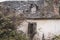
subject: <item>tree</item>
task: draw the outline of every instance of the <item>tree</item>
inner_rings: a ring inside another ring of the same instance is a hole
[[[20,23],[22,23],[25,19],[23,14],[16,15],[16,13],[17,11],[13,9],[7,7],[6,9],[3,5],[3,8],[1,5],[0,7],[0,40],[27,40],[26,36],[24,34],[18,33],[16,29],[18,28],[16,27],[20,25]]]

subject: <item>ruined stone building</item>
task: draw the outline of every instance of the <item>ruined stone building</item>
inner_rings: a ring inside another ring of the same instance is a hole
[[[47,38],[49,36],[47,36],[50,32],[52,36],[52,34],[58,34],[56,33],[60,34],[60,28],[59,30],[60,26],[60,1],[58,0],[41,0],[37,1],[32,1],[28,2],[30,1],[26,2],[27,1],[23,2],[25,1],[18,2],[18,1],[7,2],[3,2],[2,4],[7,7],[8,6],[11,8],[16,10],[16,12],[17,10],[19,14],[20,13],[25,14],[23,15],[27,18],[26,19],[22,24],[21,26],[20,24],[21,27],[17,29],[22,31],[30,37],[30,40],[46,40],[41,37],[43,37]],[[51,36],[50,35],[50,37],[51,37]]]
[[[59,28],[60,25],[59,24],[60,24],[59,16],[60,17],[60,6],[59,6],[60,4],[59,4],[59,1],[55,2],[56,0],[53,1],[51,0],[48,1],[48,0],[44,0],[43,4],[41,4],[41,6],[35,4],[32,4],[30,5],[30,9],[26,10],[25,15],[26,16],[27,20],[23,22],[23,25],[24,27],[21,30],[24,30],[24,32],[26,32],[26,34],[28,34],[31,37],[30,40],[34,39],[33,40],[45,40],[45,39],[42,38],[43,33],[45,33],[46,32],[48,34],[50,32],[52,33],[51,35],[54,34],[54,31],[56,33],[57,30],[57,26]],[[44,30],[40,30],[44,28],[46,30],[45,32],[43,32]],[[46,40],[51,40],[51,38],[50,39],[46,39]],[[50,30],[50,31],[47,31],[47,30]],[[51,27],[53,27],[52,29]],[[27,26],[25,27],[25,26]],[[47,27],[45,28],[45,27]],[[48,28],[46,29],[46,28]],[[42,7],[43,6],[43,7]],[[41,8],[40,7],[41,7]],[[25,29],[26,28],[26,29]],[[49,29],[50,28],[50,29]],[[25,29],[25,30],[24,29]],[[52,31],[52,32],[51,31]],[[51,36],[50,37],[51,37]]]

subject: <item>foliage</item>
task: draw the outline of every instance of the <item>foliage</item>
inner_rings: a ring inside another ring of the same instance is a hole
[[[24,18],[22,14],[16,15],[16,14],[15,10],[13,10],[9,8],[1,7],[0,5],[0,40],[27,40],[25,35],[22,34],[17,32],[17,29],[16,31],[18,24],[19,26],[21,22],[22,23],[24,20]]]
[[[60,35],[56,35],[51,39],[54,40],[60,40]]]

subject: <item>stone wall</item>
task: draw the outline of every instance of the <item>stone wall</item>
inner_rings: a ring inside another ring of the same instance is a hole
[[[38,25],[36,27],[37,31],[37,35],[36,33],[34,37],[36,39],[41,39],[42,40],[42,34],[44,34],[45,38],[51,37],[52,36],[56,34],[56,35],[60,34],[60,20],[26,20],[28,21],[24,21],[21,26],[21,28],[18,28],[18,30],[22,30],[26,35],[28,31],[28,23],[31,22],[31,23],[34,22]]]

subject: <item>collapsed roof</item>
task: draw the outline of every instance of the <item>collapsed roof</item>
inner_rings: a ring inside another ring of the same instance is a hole
[[[59,7],[57,5],[57,8],[55,4],[53,4],[49,5],[48,3],[43,0],[38,0],[40,1],[9,1],[1,2],[0,5],[2,4],[4,7],[8,7],[15,10],[19,11],[19,14],[22,10],[22,12],[25,16],[26,18],[30,18],[34,19],[39,18],[60,18],[59,12],[57,11],[58,13],[54,14],[54,8],[55,6],[56,10],[58,10]]]

